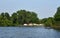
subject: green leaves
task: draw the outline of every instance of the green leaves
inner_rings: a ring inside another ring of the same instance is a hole
[[[58,6],[57,11],[54,16],[55,24],[55,25],[60,26],[60,6],[59,8]]]
[[[56,14],[54,16],[55,21],[60,21],[60,7],[58,7]]]
[[[31,23],[38,23],[39,21],[39,20],[36,13],[34,12],[32,12],[24,10],[18,10],[18,11],[14,13],[10,16],[7,12],[3,13],[1,13],[0,18],[0,26],[19,26],[25,24],[23,23],[28,23],[26,24]]]

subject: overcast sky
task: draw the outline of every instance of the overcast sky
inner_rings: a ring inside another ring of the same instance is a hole
[[[24,9],[28,11],[33,11],[37,13],[39,18],[45,18],[50,17],[54,15],[57,9],[58,6],[59,8],[60,4],[60,0],[0,0],[0,13],[3,12],[9,12],[9,14],[11,14],[16,11],[19,10]]]

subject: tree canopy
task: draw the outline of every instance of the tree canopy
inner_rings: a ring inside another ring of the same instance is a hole
[[[4,12],[0,14],[0,26],[19,26],[24,24],[25,22],[26,24],[33,23],[38,23],[39,22],[39,18],[38,18],[36,13],[34,12],[32,12],[24,10],[19,10],[15,12],[10,16],[8,12],[5,12],[4,14]]]
[[[60,21],[60,6],[59,8],[58,6],[57,11],[54,16],[55,20],[56,21]]]

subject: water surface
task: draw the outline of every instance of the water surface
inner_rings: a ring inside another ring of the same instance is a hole
[[[60,32],[53,29],[46,29],[43,27],[0,27],[0,38],[60,38]]]

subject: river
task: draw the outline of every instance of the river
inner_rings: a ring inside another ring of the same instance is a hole
[[[59,31],[52,29],[47,29],[43,27],[0,27],[0,38],[60,38],[60,31]]]

